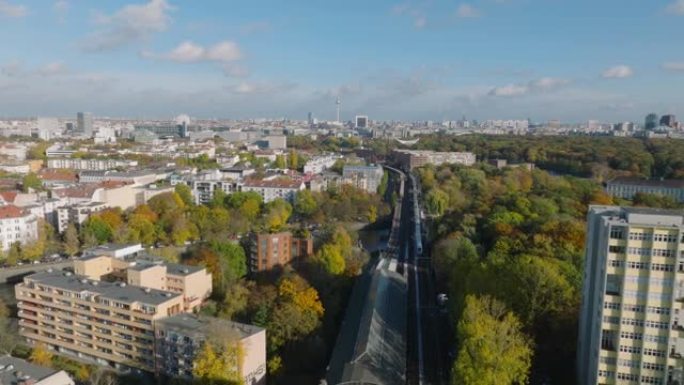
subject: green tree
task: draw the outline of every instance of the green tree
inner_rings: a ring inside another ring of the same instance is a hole
[[[287,167],[287,162],[285,156],[281,155],[277,155],[273,165],[274,168],[281,169],[286,169]]]
[[[174,189],[175,193],[179,196],[186,206],[190,206],[194,205],[194,199],[190,187],[184,183],[179,183],[175,185]]]
[[[268,203],[265,208],[264,218],[266,229],[271,232],[276,232],[282,230],[287,223],[292,212],[292,207],[286,200],[279,198]]]
[[[532,351],[531,343],[522,331],[522,325],[515,315],[505,309],[503,304],[487,296],[482,297],[468,296],[466,300],[466,306],[457,329],[458,338],[460,345],[457,358],[454,364],[452,379],[452,384],[475,385],[502,385],[523,384],[527,383],[531,365]]]
[[[46,154],[46,150],[49,146],[49,142],[39,142],[33,146],[28,149],[27,154],[27,159],[38,160],[46,160],[47,158]]]
[[[81,226],[81,237],[82,243],[87,245],[94,240],[95,244],[103,244],[111,241],[114,234],[114,230],[111,225],[100,216],[95,214],[90,216]]]
[[[346,265],[345,259],[340,250],[340,246],[333,244],[324,244],[315,255],[314,259],[324,270],[333,275],[340,275],[345,271]]]
[[[80,249],[80,243],[78,235],[78,231],[74,223],[69,222],[64,232],[63,237],[64,252],[69,255],[73,255],[77,253]]]
[[[426,198],[426,206],[427,210],[430,214],[439,216],[443,215],[448,207],[449,203],[449,196],[445,192],[440,189],[432,189],[427,193]]]
[[[38,175],[32,172],[27,173],[22,179],[22,192],[28,192],[31,190],[42,190],[42,182]]]
[[[37,365],[48,367],[52,367],[52,362],[53,354],[48,350],[47,350],[43,344],[37,344],[33,349],[29,357],[29,361]]]
[[[298,192],[295,197],[294,204],[294,209],[297,214],[303,217],[308,217],[312,215],[318,208],[317,203],[313,196],[312,192],[307,189]]]

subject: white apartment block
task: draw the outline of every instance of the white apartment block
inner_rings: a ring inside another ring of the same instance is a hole
[[[281,198],[293,204],[294,199],[297,192],[305,189],[305,184],[300,181],[281,179],[273,179],[271,180],[246,180],[240,187],[242,192],[256,192],[262,196],[264,203],[270,202],[278,198]]]
[[[108,170],[118,168],[126,168],[135,167],[138,165],[138,161],[128,160],[106,159],[89,159],[67,158],[55,158],[53,159],[48,159],[47,162],[48,168],[61,169],[84,170],[89,170],[93,171],[102,170]]]
[[[332,167],[339,158],[338,156],[330,155],[323,156],[317,156],[310,159],[304,166],[303,170],[304,174],[319,174],[323,172]]]
[[[684,383],[684,290],[684,211],[616,207],[612,206],[591,206],[588,216],[583,294],[578,339],[577,360],[578,385],[607,384],[644,384],[667,385]]]
[[[26,244],[37,239],[38,235],[38,228],[37,217],[13,205],[0,206],[0,243],[3,251],[9,250],[12,244],[18,242],[22,244]]]

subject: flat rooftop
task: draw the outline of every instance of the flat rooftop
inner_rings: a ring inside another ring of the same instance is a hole
[[[0,356],[0,385],[14,385],[22,381],[31,380],[39,381],[58,372],[57,370],[33,364],[22,359],[6,355],[4,356]]]
[[[152,305],[158,305],[166,302],[172,299],[183,296],[179,293],[175,293],[154,289],[132,286],[119,282],[110,282],[93,280],[83,276],[76,275],[68,271],[56,270],[48,270],[25,277],[25,281],[33,282],[38,284],[73,292],[86,292],[93,293],[100,297],[116,301],[130,304],[136,302]]]
[[[257,326],[239,323],[213,317],[202,316],[194,314],[183,313],[161,319],[156,322],[159,327],[163,327],[166,330],[175,331],[181,334],[194,335],[200,335],[212,327],[217,327],[224,330],[237,332],[241,339],[246,338],[266,330]]]

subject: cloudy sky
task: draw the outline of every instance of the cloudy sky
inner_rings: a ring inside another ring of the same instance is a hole
[[[557,119],[580,122],[591,118],[609,121],[640,120],[647,112],[684,114],[684,0],[346,0],[342,1],[284,0],[150,0],[104,1],[70,0],[0,1],[0,116],[70,116],[83,109],[99,116],[168,117],[183,113],[202,118],[286,117],[303,120],[309,110],[320,119],[334,119],[336,98],[340,96],[345,120],[361,112],[375,119],[419,120],[507,118]]]

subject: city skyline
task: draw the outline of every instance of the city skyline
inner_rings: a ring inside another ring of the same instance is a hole
[[[10,36],[0,57],[0,116],[71,116],[77,111],[90,111],[96,116],[170,117],[182,112],[201,118],[231,118],[283,117],[304,120],[310,110],[318,119],[335,120],[337,98],[341,98],[341,119],[348,121],[361,114],[377,120],[458,120],[463,114],[474,119],[507,118],[580,122],[589,119],[641,122],[647,112],[680,114],[684,97],[672,85],[684,78],[684,56],[673,51],[678,29],[684,19],[684,1],[605,1],[598,4],[585,0],[562,5],[530,0],[428,1],[378,1],[371,4],[352,0],[340,5],[268,1],[247,4],[207,2],[200,8],[187,1],[131,0],[92,4],[84,1],[24,2],[0,0],[3,36]]]

